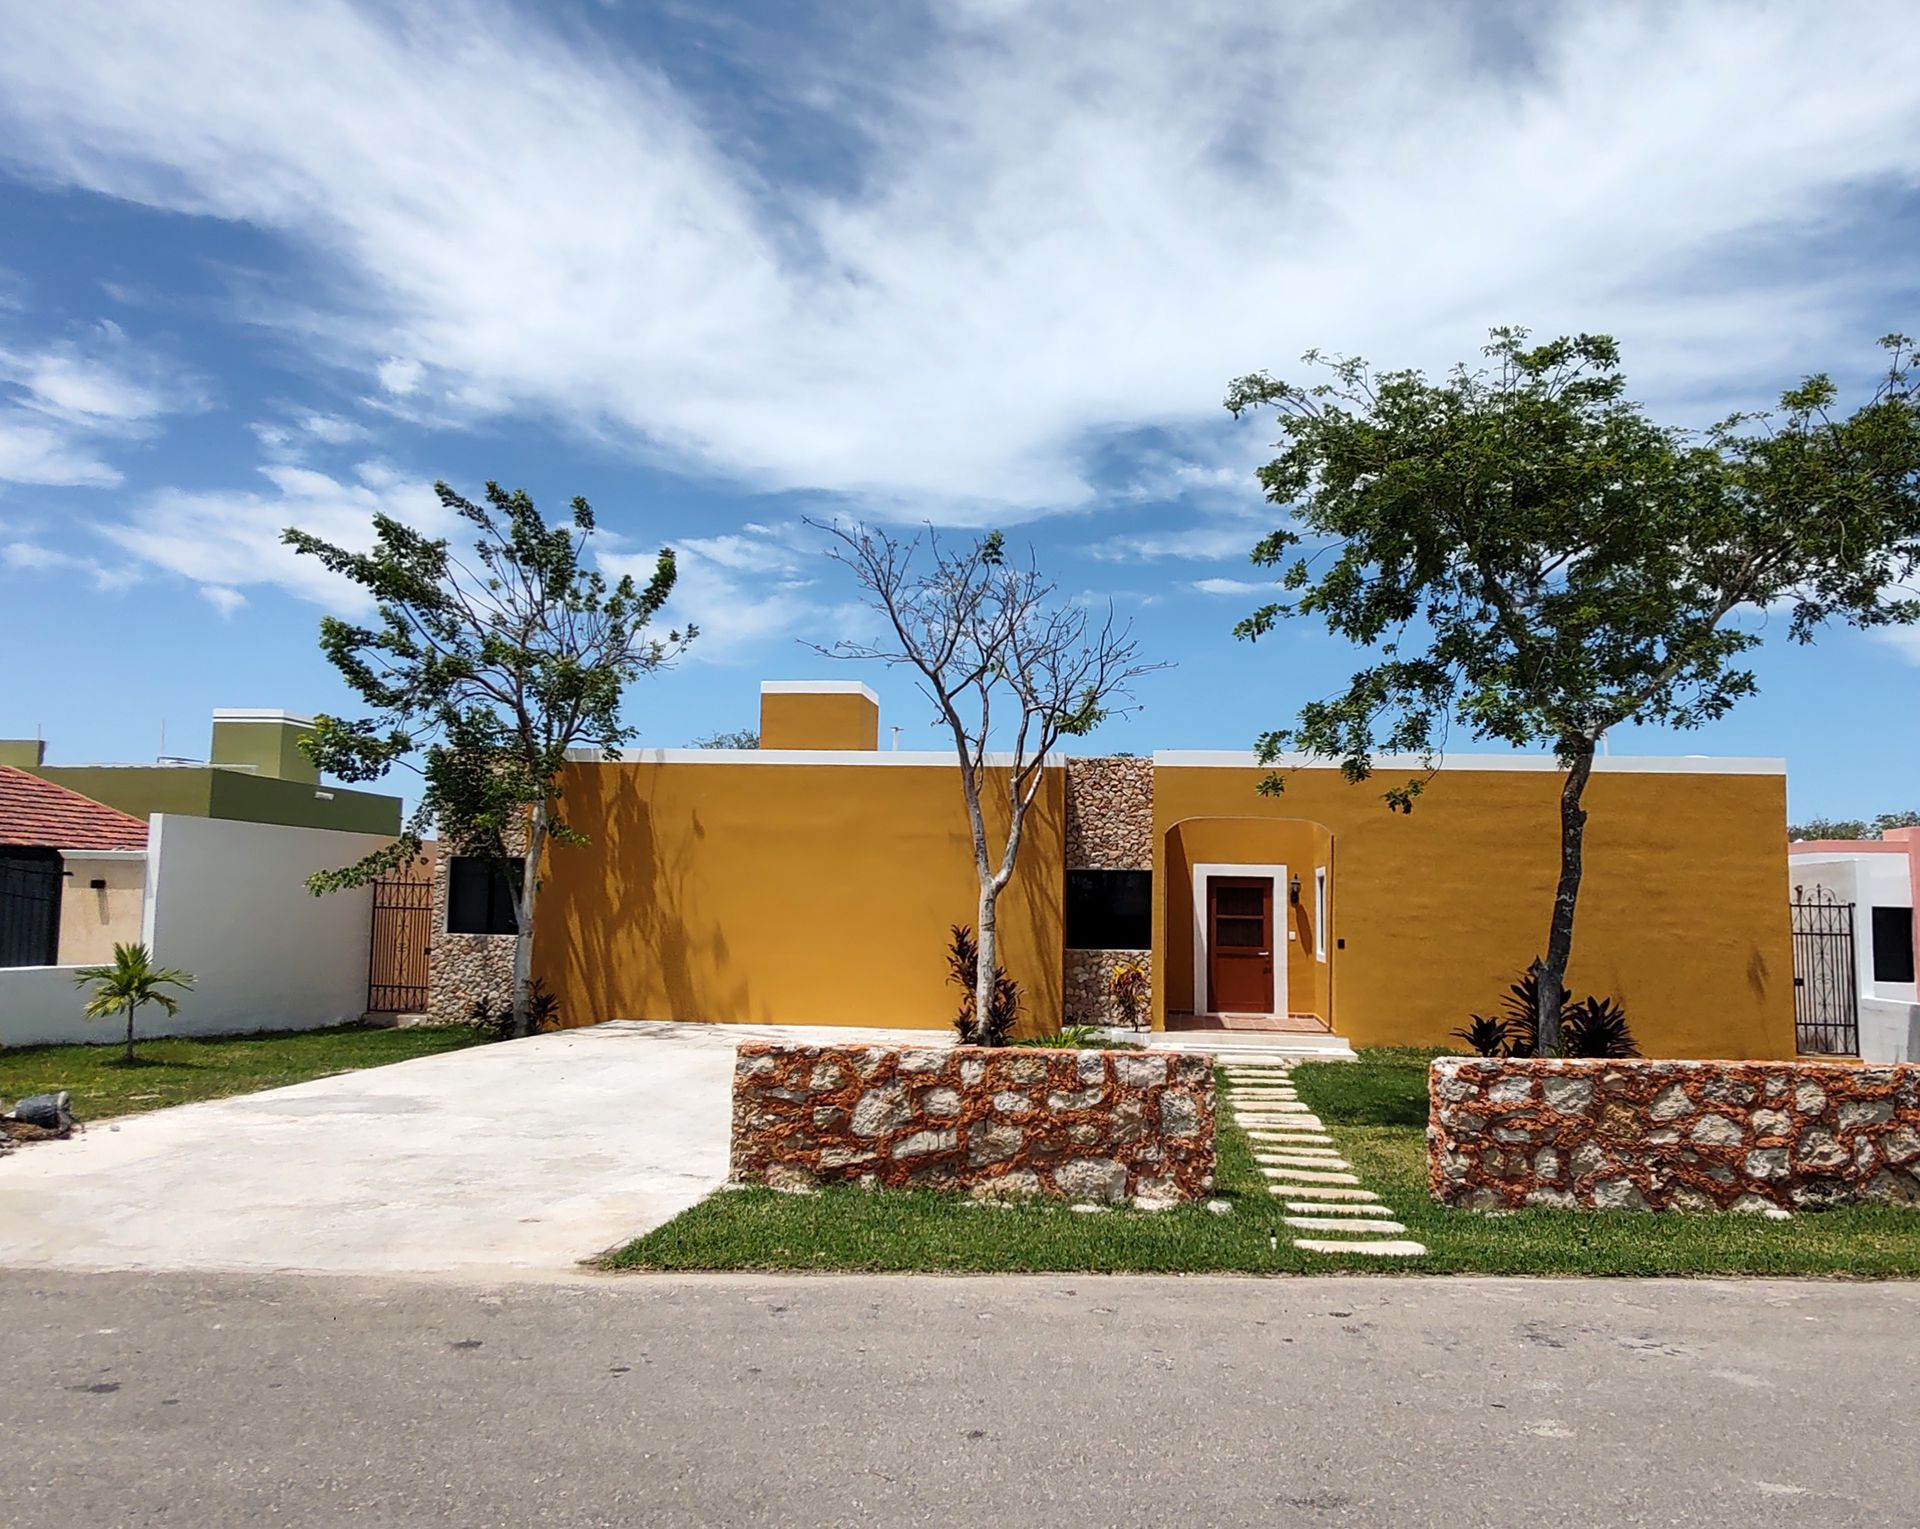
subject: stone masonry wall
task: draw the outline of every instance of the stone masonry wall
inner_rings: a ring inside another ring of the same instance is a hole
[[[1069,757],[1066,763],[1066,804],[1065,863],[1068,870],[1152,870],[1153,861],[1153,769],[1151,760],[1119,757]],[[1112,970],[1129,959],[1152,971],[1151,950],[1072,950],[1065,951],[1063,1011],[1066,1023],[1109,1026],[1123,1023],[1108,986]],[[1152,1014],[1151,988],[1142,998],[1142,1014]]]
[[[1152,953],[1148,950],[1069,950],[1065,951],[1064,973],[1065,995],[1064,1011],[1066,1024],[1123,1025],[1123,1017],[1111,994],[1110,981],[1114,969],[1124,961],[1135,962],[1152,974]],[[1149,1022],[1151,1017],[1151,987],[1141,1000],[1141,1018]]]
[[[1065,851],[1067,869],[1147,870],[1153,865],[1153,766],[1149,759],[1114,757],[1069,757],[1066,762],[1066,814]]]
[[[1811,1209],[1863,1201],[1910,1205],[1920,1202],[1920,1065],[1869,1066],[1816,1062],[1573,1061],[1444,1058],[1434,1061],[1430,1074],[1429,1188],[1436,1200],[1476,1210],[1532,1206],[1693,1211]]]
[[[1040,1196],[1083,1202],[1161,1206],[1209,1195],[1214,1179],[1214,1105],[1212,1059],[1205,1055],[998,1048],[893,1048],[873,1046],[742,1044],[733,1078],[732,1179],[796,1191],[836,1180],[874,1187],[963,1191],[977,1198]]]
[[[496,1014],[511,1007],[514,935],[462,935],[447,932],[448,884],[451,852],[437,854],[433,871],[432,922],[430,931],[428,1021],[438,1024],[467,1023],[478,1000],[487,999]]]

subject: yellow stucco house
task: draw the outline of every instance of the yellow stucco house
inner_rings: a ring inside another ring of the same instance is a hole
[[[1155,1029],[1322,1029],[1360,1045],[1438,1045],[1474,1011],[1487,1012],[1543,943],[1557,864],[1557,766],[1548,756],[1450,756],[1409,815],[1386,809],[1381,785],[1402,762],[1381,761],[1381,779],[1355,786],[1326,764],[1288,768],[1282,795],[1259,794],[1264,771],[1249,754],[1171,751],[1147,757],[1063,758],[1049,766],[1001,919],[1003,962],[1025,991],[1027,1030],[1111,1018],[1106,975],[1123,958],[1150,967]],[[943,960],[949,925],[972,922],[976,891],[953,756],[881,750],[877,697],[845,681],[766,684],[758,749],[629,751],[618,762],[582,756],[566,772],[566,814],[594,843],[554,850],[545,874],[534,961],[572,1025],[619,1018],[946,1028],[956,1003]],[[1775,760],[1602,757],[1590,786],[1587,864],[1570,987],[1620,998],[1648,1056],[1785,1057],[1795,1053],[1782,763]]]

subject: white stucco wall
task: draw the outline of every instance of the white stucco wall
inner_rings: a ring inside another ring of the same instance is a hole
[[[1839,900],[1855,906],[1855,948],[1858,992],[1862,1000],[1874,998],[1910,1003],[1920,999],[1915,983],[1875,983],[1873,971],[1873,907],[1898,908],[1911,912],[1912,892],[1905,854],[1819,852],[1789,856],[1789,879],[1792,886],[1821,887],[1833,892]]]
[[[1859,1046],[1863,1062],[1880,1063],[1920,1061],[1920,1004],[1875,997],[1863,997],[1859,1004]]]
[[[311,872],[345,865],[390,841],[380,836],[162,814],[151,819],[143,936],[159,964],[187,969],[196,979],[174,1019],[150,1005],[141,1011],[138,1035],[190,1035],[315,1028],[357,1019],[365,1009],[372,892],[365,888],[313,897],[303,884]],[[0,969],[0,1045],[116,1040],[115,1021],[86,1022],[70,967]]]

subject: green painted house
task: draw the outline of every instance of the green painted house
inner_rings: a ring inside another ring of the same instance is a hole
[[[164,813],[392,835],[401,829],[401,799],[322,783],[318,771],[299,748],[299,740],[313,731],[313,720],[280,710],[218,709],[213,714],[211,750],[207,761],[167,759],[146,764],[47,764],[41,740],[0,740],[0,762],[27,771],[141,819]]]

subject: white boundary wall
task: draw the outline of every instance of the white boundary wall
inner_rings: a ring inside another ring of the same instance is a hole
[[[372,891],[361,888],[314,897],[303,884],[309,873],[345,865],[392,841],[383,836],[162,814],[150,820],[144,937],[158,964],[184,968],[196,977],[193,989],[178,994],[182,1009],[172,1020],[151,1004],[140,1012],[137,1035],[197,1035],[316,1028],[358,1019],[365,1010]],[[88,1021],[80,1014],[84,997],[70,967],[0,968],[0,1045],[115,1041],[125,1034],[120,1020]]]

